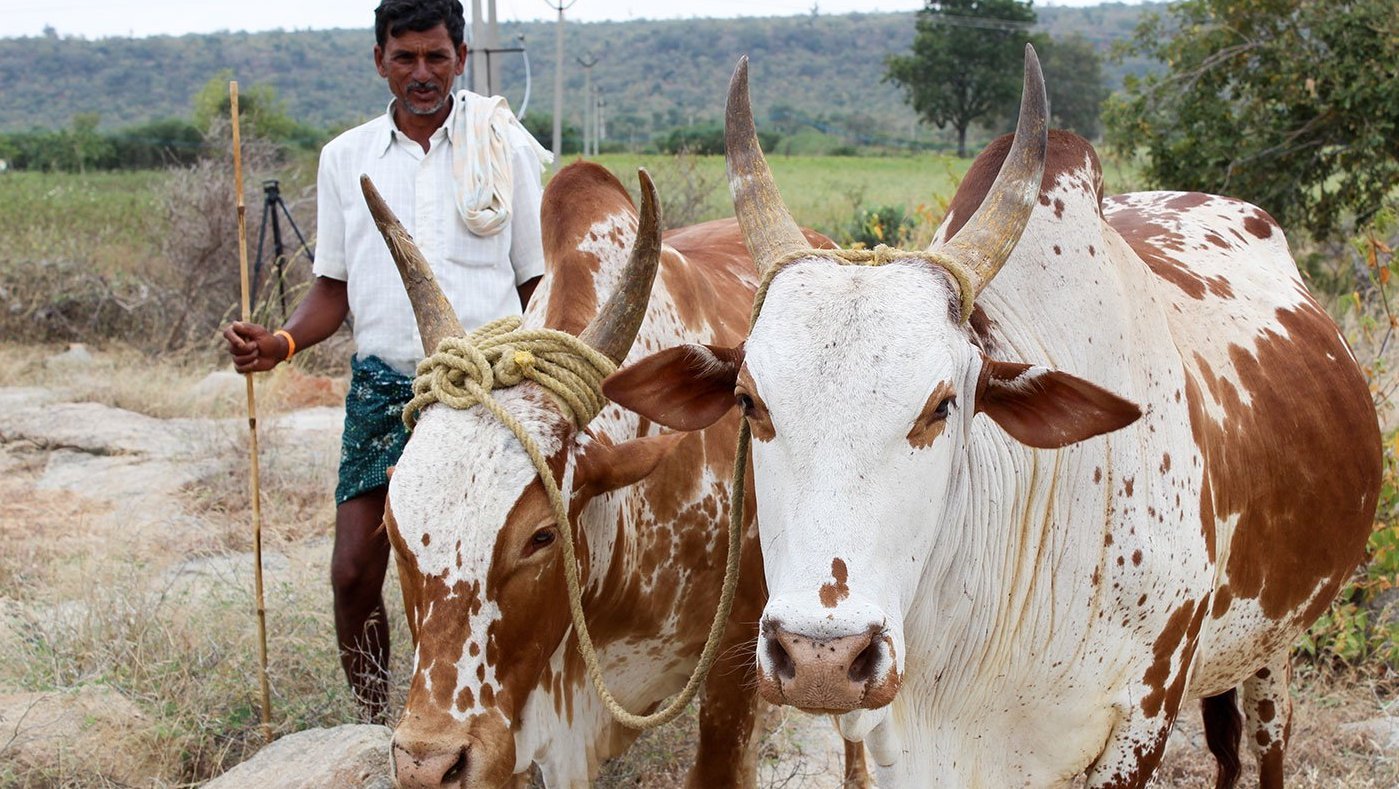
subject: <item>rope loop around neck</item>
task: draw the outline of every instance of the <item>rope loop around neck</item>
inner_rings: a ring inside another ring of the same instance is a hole
[[[970,320],[976,296],[973,275],[963,264],[951,257],[935,251],[911,251],[894,248],[880,244],[871,249],[834,249],[822,248],[800,249],[787,254],[773,263],[765,273],[756,294],[750,322],[750,331],[758,316],[772,279],[781,271],[791,264],[804,259],[817,258],[847,265],[880,266],[900,260],[919,260],[942,269],[947,272],[958,285],[960,305],[960,321],[965,324]]]

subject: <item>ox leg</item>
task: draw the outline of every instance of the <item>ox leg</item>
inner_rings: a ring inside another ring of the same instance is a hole
[[[758,694],[753,646],[757,637],[756,624],[760,611],[739,611],[743,600],[737,598],[729,626],[720,647],[721,651],[705,682],[699,713],[699,740],[695,761],[687,777],[686,786],[690,789],[706,789],[710,787],[751,787],[756,785]]]
[[[1236,784],[1240,773],[1239,746],[1243,723],[1238,710],[1236,689],[1229,689],[1224,694],[1201,698],[1201,710],[1206,742],[1217,763],[1216,789],[1232,789]]]
[[[865,748],[863,743],[844,741],[844,754],[845,762],[842,789],[870,789],[872,785],[865,761]]]
[[[1148,784],[1165,751],[1168,737],[1178,710],[1178,701],[1174,708],[1159,710],[1157,717],[1147,717],[1138,706],[1118,708],[1123,715],[1113,729],[1101,754],[1088,770],[1086,785],[1087,789],[1140,789]]]
[[[751,520],[744,542],[737,593],[720,646],[719,656],[705,680],[699,715],[700,728],[696,759],[687,777],[686,789],[708,789],[712,787],[756,787],[758,742],[762,734],[759,718],[755,649],[762,610],[767,601],[761,556],[756,540],[756,532]],[[748,499],[749,507],[754,498],[750,487]]]
[[[1243,682],[1243,702],[1248,740],[1259,765],[1260,772],[1259,789],[1280,789],[1283,785],[1283,767],[1286,748],[1291,733],[1292,705],[1289,690],[1291,671],[1289,656],[1287,652]]]

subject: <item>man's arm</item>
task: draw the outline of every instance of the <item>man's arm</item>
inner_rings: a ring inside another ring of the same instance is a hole
[[[528,308],[529,303],[535,290],[541,279],[539,275],[520,284],[517,288],[522,311]]]
[[[333,335],[344,321],[349,312],[346,281],[320,276],[315,279],[306,295],[298,305],[282,330],[291,335],[297,350],[309,348]],[[243,373],[270,370],[290,355],[291,349],[285,336],[271,333],[263,326],[249,322],[234,322],[223,331],[237,371]]]
[[[512,152],[512,174],[514,189],[511,211],[511,245],[509,256],[514,272],[522,310],[526,309],[544,270],[544,260],[541,236],[540,211],[542,192],[540,184],[540,164],[526,145],[517,145]]]

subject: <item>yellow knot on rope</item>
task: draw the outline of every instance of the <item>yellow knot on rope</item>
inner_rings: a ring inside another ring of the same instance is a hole
[[[436,352],[419,363],[413,386],[414,396],[404,408],[403,420],[411,431],[422,409],[437,402],[459,410],[486,403],[492,390],[512,387],[527,379],[536,382],[558,399],[566,414],[580,429],[593,419],[607,403],[601,391],[601,382],[617,368],[615,362],[569,333],[548,329],[523,329],[518,315],[490,322],[463,338],[442,339]]]

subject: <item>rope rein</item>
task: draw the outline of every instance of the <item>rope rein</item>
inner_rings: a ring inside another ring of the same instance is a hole
[[[609,713],[623,725],[636,730],[661,726],[681,714],[694,697],[718,655],[718,646],[728,621],[737,586],[744,500],[742,459],[748,454],[746,426],[740,434],[738,462],[735,469],[736,486],[732,503],[724,580],[720,600],[697,666],[680,693],[661,709],[649,715],[637,715],[625,709],[607,688],[584,614],[575,547],[566,502],[540,448],[526,430],[491,394],[492,390],[511,387],[530,379],[557,397],[580,431],[608,404],[601,391],[602,380],[616,370],[615,363],[571,334],[547,329],[522,329],[519,317],[507,317],[485,325],[466,338],[444,338],[435,353],[419,363],[413,387],[414,396],[404,408],[404,421],[411,431],[421,410],[437,402],[458,410],[481,404],[512,432],[531,459],[550,502],[560,531],[570,612],[582,656],[594,686]]]

